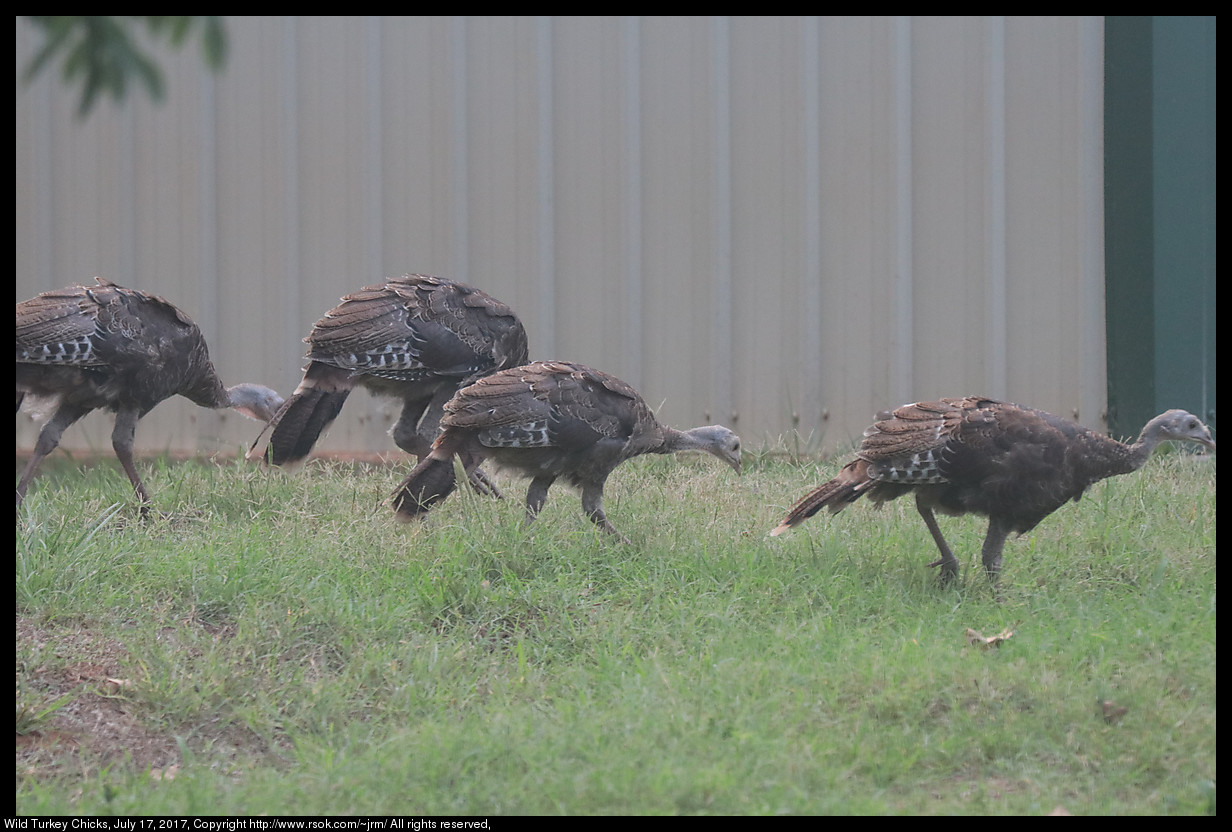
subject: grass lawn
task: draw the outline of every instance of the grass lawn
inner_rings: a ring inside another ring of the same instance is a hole
[[[141,469],[162,516],[140,522],[131,488],[113,460],[81,470],[61,460],[36,481],[16,521],[16,811],[20,814],[928,814],[1214,814],[1216,773],[1216,464],[1214,458],[1161,452],[1140,472],[1106,481],[1006,546],[999,600],[978,566],[982,518],[940,519],[965,568],[958,586],[943,590],[927,565],[937,553],[909,498],[877,510],[863,502],[773,539],[766,535],[796,499],[836,471],[842,458],[818,463],[748,455],[743,477],[706,456],[640,458],[619,468],[608,483],[606,512],[634,545],[622,546],[586,522],[576,493],[555,487],[537,524],[521,523],[525,482],[497,474],[509,499],[497,502],[462,489],[417,524],[395,523],[387,497],[407,469],[313,461],[295,478],[243,464],[145,462]],[[971,645],[966,630],[1014,632],[998,649]]]

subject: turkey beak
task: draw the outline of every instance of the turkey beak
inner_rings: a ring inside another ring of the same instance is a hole
[[[723,447],[717,448],[707,449],[710,454],[725,462],[739,474],[741,471],[741,454],[739,448],[729,448]]]

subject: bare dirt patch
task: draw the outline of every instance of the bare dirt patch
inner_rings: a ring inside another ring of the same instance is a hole
[[[16,616],[17,687],[16,763],[19,774],[36,777],[69,774],[85,776],[112,765],[157,777],[172,776],[183,763],[179,736],[192,733],[191,746],[209,747],[207,764],[231,769],[236,763],[269,757],[269,749],[255,737],[232,726],[220,725],[214,733],[199,726],[190,731],[169,729],[149,709],[129,698],[135,682],[131,677],[138,664],[120,641],[100,634],[81,624],[42,626],[20,615]],[[51,713],[41,719],[36,716],[49,709]]]
[[[16,616],[17,655],[34,656],[33,660],[17,664],[18,710],[25,704],[36,712],[63,699],[68,700],[30,730],[16,735],[16,755],[18,770],[29,774],[79,772],[128,760],[139,769],[163,769],[180,763],[180,754],[175,738],[166,732],[145,726],[131,703],[124,698],[124,688],[130,683],[125,676],[132,663],[126,648],[115,639],[103,638],[84,627],[70,626],[56,630],[43,629],[24,617]]]

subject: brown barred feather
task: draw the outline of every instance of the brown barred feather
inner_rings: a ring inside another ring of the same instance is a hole
[[[1209,429],[1188,412],[1172,409],[1149,422],[1134,445],[1127,445],[1045,412],[978,396],[908,404],[880,416],[866,431],[855,460],[844,467],[837,476],[803,497],[770,534],[776,537],[827,507],[833,514],[866,494],[875,502],[886,502],[913,490],[917,507],[941,553],[942,578],[948,581],[957,575],[958,563],[940,531],[933,510],[952,515],[972,513],[990,518],[981,558],[989,575],[995,578],[1000,570],[1004,542],[1009,533],[1024,534],[1065,503],[1080,498],[1085,489],[1099,480],[1139,469],[1159,442],[1167,439],[1193,442],[1215,449]]]
[[[453,489],[445,468],[452,471],[454,455],[460,456],[467,472],[487,457],[532,479],[526,500],[528,522],[540,512],[552,483],[561,476],[581,490],[584,512],[601,529],[625,540],[606,518],[601,500],[607,476],[622,462],[640,454],[696,450],[707,451],[740,471],[740,439],[727,428],[713,425],[680,432],[659,423],[640,395],[627,384],[606,373],[572,362],[546,361],[503,370],[462,389],[444,406],[440,435],[430,453],[395,491],[393,502],[399,517],[406,520],[424,513]]]
[[[267,422],[284,402],[273,389],[248,383],[226,388],[214,370],[202,332],[182,310],[163,298],[97,278],[95,286],[75,286],[49,291],[16,305],[16,373],[17,407],[49,415],[17,487],[16,502],[19,508],[42,460],[58,446],[64,430],[90,411],[103,408],[117,413],[112,445],[141,502],[142,513],[146,515],[151,500],[132,459],[136,423],[159,402],[178,394],[205,408],[231,407],[252,418]]]
[[[357,387],[402,400],[402,411],[391,432],[398,447],[420,459],[426,458],[437,435],[444,405],[459,389],[493,372],[525,363],[528,359],[527,335],[522,324],[510,307],[472,286],[443,278],[425,275],[405,275],[353,292],[321,317],[306,338],[308,363],[301,383],[272,422],[264,458],[270,464],[292,467],[304,462],[321,435],[338,416],[350,392]],[[470,480],[477,490],[500,496],[494,485],[477,469]],[[259,455],[264,433],[250,447],[249,458]]]

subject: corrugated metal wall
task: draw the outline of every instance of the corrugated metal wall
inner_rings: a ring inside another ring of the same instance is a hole
[[[634,383],[665,420],[682,427],[718,421],[734,426],[752,447],[795,440],[831,448],[854,440],[876,410],[912,399],[973,393],[1012,398],[1101,426],[1104,395],[1101,18],[853,18],[498,18],[270,17],[227,19],[232,51],[224,73],[208,74],[195,47],[161,56],[169,100],[155,107],[138,91],[120,108],[106,101],[84,122],[73,119],[77,95],[51,70],[16,94],[16,300],[97,275],[169,296],[201,323],[224,379],[262,381],[289,393],[298,381],[305,333],[340,295],[391,274],[426,271],[467,281],[512,304],[528,326],[532,356],[589,362]],[[259,429],[242,418],[168,401],[142,422],[137,442],[145,451],[233,450]],[[357,394],[320,450],[356,452],[393,451],[385,431],[396,415],[387,404]],[[110,423],[95,416],[65,436],[66,448],[108,448]],[[39,44],[33,31],[16,19],[17,72]],[[33,445],[34,428],[18,416],[17,446]]]

